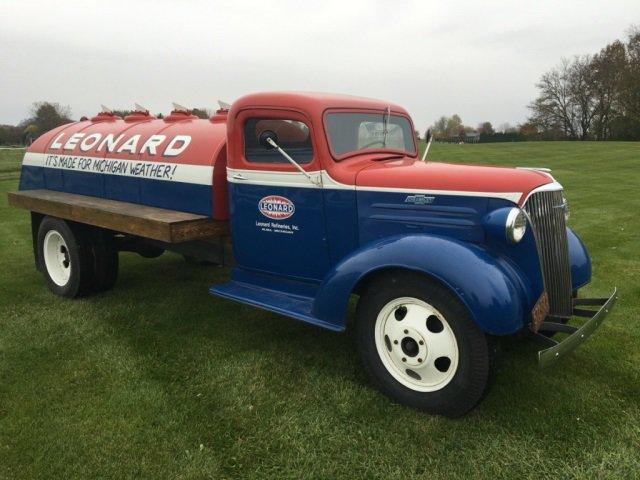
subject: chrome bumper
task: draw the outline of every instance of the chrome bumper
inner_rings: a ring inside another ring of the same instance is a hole
[[[531,333],[535,338],[545,344],[546,348],[538,351],[538,364],[541,369],[552,364],[581,345],[600,325],[606,316],[612,309],[618,297],[616,288],[613,292],[609,298],[587,299],[574,299],[573,304],[573,315],[576,316],[589,318],[586,323],[579,327],[561,323],[549,322],[543,322],[540,326],[538,331],[559,332],[571,334],[560,342],[539,333]],[[600,307],[597,311],[583,307]]]

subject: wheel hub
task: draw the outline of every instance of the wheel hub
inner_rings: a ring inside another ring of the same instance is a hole
[[[66,285],[69,280],[71,271],[71,263],[69,251],[66,243],[63,237],[58,231],[50,230],[45,236],[43,243],[43,249],[42,253],[46,269],[49,276],[54,283],[60,286]]]
[[[401,347],[404,354],[410,357],[415,357],[418,353],[419,349],[418,342],[411,337],[404,337],[401,342]]]
[[[391,375],[401,383],[417,391],[433,391],[441,389],[449,383],[456,371],[458,360],[458,348],[454,333],[445,319],[435,308],[420,299],[407,297],[391,301],[381,310],[376,321],[376,344],[381,360]]]

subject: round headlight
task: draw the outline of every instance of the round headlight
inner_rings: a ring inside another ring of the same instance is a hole
[[[520,208],[512,208],[507,217],[505,229],[506,229],[506,236],[509,242],[514,243],[520,242],[526,233],[527,221],[525,213]]]

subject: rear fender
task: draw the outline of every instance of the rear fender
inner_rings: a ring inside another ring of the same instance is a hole
[[[444,284],[462,301],[481,330],[491,334],[509,334],[521,329],[525,321],[525,313],[534,302],[525,278],[516,265],[502,257],[493,254],[477,245],[442,237],[418,234],[391,237],[379,242],[368,245],[346,257],[327,274],[316,296],[313,307],[313,316],[344,329],[347,304],[350,296],[361,281],[380,271],[391,268],[409,270],[432,277]]]

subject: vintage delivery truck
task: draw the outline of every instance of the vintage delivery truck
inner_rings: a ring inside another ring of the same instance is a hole
[[[105,110],[89,120],[70,123],[44,134],[29,147],[23,161],[19,190],[9,195],[10,204],[31,210],[34,258],[50,289],[59,296],[76,297],[112,288],[117,278],[119,251],[127,250],[154,257],[169,249],[191,258],[232,264],[229,282],[209,288],[212,295],[255,306],[335,331],[345,330],[348,299],[358,296],[355,324],[357,343],[365,370],[376,387],[398,402],[437,414],[460,416],[475,406],[486,391],[494,337],[526,332],[546,343],[537,360],[543,367],[580,345],[597,327],[616,301],[616,292],[604,299],[579,299],[576,292],[591,280],[591,262],[584,244],[566,224],[569,212],[562,188],[545,169],[468,166],[423,161],[419,156],[412,122],[405,108],[386,102],[342,95],[282,92],[247,95],[207,119],[198,119],[181,107],[159,120],[141,108],[122,119]],[[573,315],[588,318],[579,328],[566,324]],[[570,334],[559,342],[551,338],[556,331]]]

